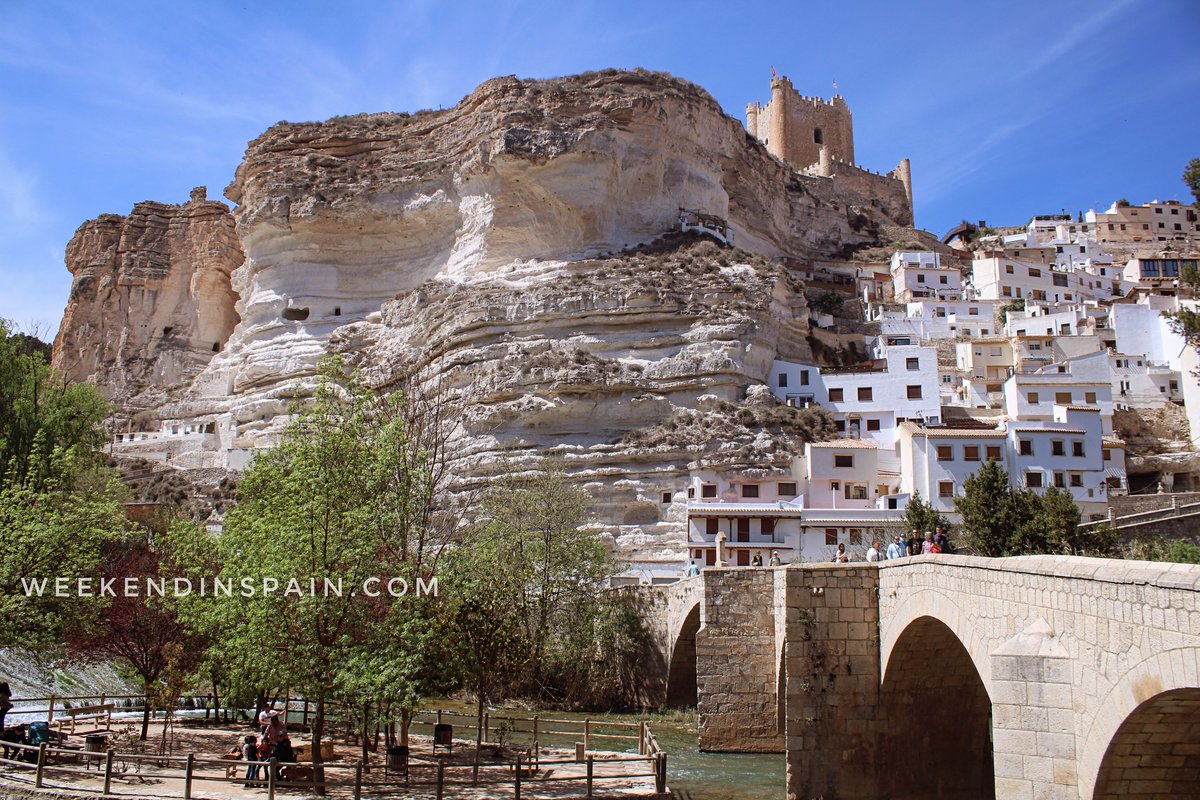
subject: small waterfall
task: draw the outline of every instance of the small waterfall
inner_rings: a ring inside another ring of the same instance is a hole
[[[122,677],[114,666],[108,663],[84,665],[46,658],[26,650],[15,648],[0,648],[0,680],[9,683],[13,693],[13,708],[6,717],[5,725],[14,725],[44,717],[44,713],[34,716],[20,714],[23,708],[45,708],[45,702],[30,703],[24,698],[56,696],[93,696],[136,693],[140,692],[137,682]]]

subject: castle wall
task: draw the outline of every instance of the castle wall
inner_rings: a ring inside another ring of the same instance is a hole
[[[913,215],[910,191],[904,180],[896,172],[885,174],[876,173],[858,166],[835,159],[830,163],[830,174],[842,188],[851,193],[866,198],[876,207],[883,209],[890,217],[906,224],[913,224]]]

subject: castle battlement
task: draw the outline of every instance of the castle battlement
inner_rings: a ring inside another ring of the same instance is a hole
[[[907,158],[887,174],[871,170],[855,163],[852,115],[844,97],[838,93],[829,99],[798,94],[788,76],[773,75],[771,81],[771,98],[767,103],[751,102],[746,105],[746,127],[749,133],[762,142],[769,152],[796,170],[818,176],[848,179],[852,176],[870,178],[874,186],[880,180],[901,182],[911,211],[911,168]]]

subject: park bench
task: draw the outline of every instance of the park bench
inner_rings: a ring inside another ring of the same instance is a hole
[[[63,712],[66,716],[55,719],[52,724],[58,727],[60,732],[69,726],[69,732],[73,735],[79,722],[92,721],[96,730],[108,730],[111,725],[111,715],[115,704],[107,703],[96,705],[65,709]]]

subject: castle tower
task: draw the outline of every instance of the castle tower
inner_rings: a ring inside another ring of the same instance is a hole
[[[852,116],[843,96],[836,95],[828,101],[821,98],[803,96],[797,93],[787,76],[773,76],[771,83],[771,100],[765,105],[755,103],[747,105],[747,130],[765,144],[769,152],[787,162],[797,169],[806,169],[818,163],[822,146],[828,148],[829,159],[854,164]]]
[[[910,207],[912,207],[913,197],[912,190],[911,167],[910,160],[904,157],[892,174],[901,181],[904,186]]]

